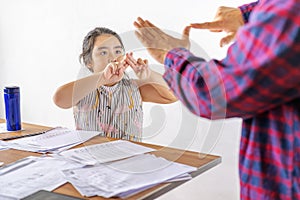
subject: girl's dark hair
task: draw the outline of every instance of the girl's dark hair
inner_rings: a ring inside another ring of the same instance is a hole
[[[125,49],[122,41],[119,35],[115,32],[107,28],[103,27],[96,27],[96,28],[89,32],[85,37],[83,41],[82,50],[82,52],[79,57],[79,61],[82,65],[82,61],[86,67],[88,64],[92,62],[92,52],[94,45],[96,37],[97,37],[103,34],[109,34],[117,38],[121,44],[122,48]]]

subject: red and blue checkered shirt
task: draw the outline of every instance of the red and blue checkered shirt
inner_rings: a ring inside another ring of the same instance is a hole
[[[165,61],[165,72],[164,77],[176,96],[196,115],[211,119],[218,119],[234,117],[243,117],[243,125],[240,145],[239,164],[241,192],[241,199],[252,199],[256,200],[267,199],[300,199],[300,0],[264,0],[246,5],[240,7],[246,24],[238,30],[235,42],[229,47],[227,55],[223,60],[211,60],[207,61],[183,48],[177,48],[168,52]]]

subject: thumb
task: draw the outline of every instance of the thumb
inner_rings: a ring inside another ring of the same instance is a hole
[[[191,26],[186,26],[183,31],[182,38],[184,40],[189,40],[189,38]]]
[[[119,68],[119,72],[118,70],[119,76],[123,76],[124,73],[126,69],[125,67],[123,67]]]
[[[236,34],[233,32],[229,33],[228,32],[227,36],[226,36],[220,40],[220,47],[222,47],[228,44],[232,41],[234,40]]]

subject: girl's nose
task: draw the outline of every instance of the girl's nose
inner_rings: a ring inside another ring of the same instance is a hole
[[[110,57],[109,55],[108,59],[109,64],[110,62],[114,62],[116,60],[114,55],[110,54]]]
[[[116,59],[112,58],[110,58],[109,60],[108,58],[108,63],[115,62],[116,62]]]

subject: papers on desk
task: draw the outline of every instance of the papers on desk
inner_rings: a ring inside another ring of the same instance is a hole
[[[0,135],[2,133],[13,132],[15,131],[9,131],[8,132],[6,123],[0,123]]]
[[[151,148],[150,148],[127,141],[123,140],[117,140],[115,141],[98,144],[83,147],[69,150],[59,153],[59,155],[67,159],[79,162],[86,165],[94,165],[98,163],[103,163],[113,161],[130,157],[136,155],[147,153],[156,150]]]
[[[88,166],[75,169],[65,170],[63,172],[69,182],[84,196],[102,196],[107,198],[115,196],[126,197],[163,182],[167,182],[190,179],[191,177],[188,173],[196,170],[196,168],[181,164],[172,162],[146,153],[156,150],[124,140],[118,140],[116,141],[108,142],[69,150],[58,153],[59,157],[75,161]]]
[[[179,177],[195,170],[197,168],[169,161],[163,158],[148,154],[140,155],[106,164],[100,164],[83,168],[64,170],[63,172],[66,177],[81,194],[88,197],[96,195],[108,198],[115,196],[123,196],[124,194],[128,195],[136,190],[143,189],[169,180],[173,178]]]
[[[197,168],[169,161],[165,159],[146,153],[156,150],[124,140],[117,140],[115,141],[82,147],[52,154],[53,157],[29,157],[6,166],[0,168],[0,199],[18,199],[42,189],[51,191],[52,190],[68,181],[84,196],[88,197],[97,195],[108,198],[113,196],[126,197],[163,182],[168,182],[192,178],[188,173],[196,170]],[[24,138],[8,142],[23,150],[27,150],[39,152],[47,152],[71,147],[72,145],[80,143],[98,134],[97,132],[79,131],[72,131],[61,128],[57,128],[42,135],[35,136],[28,138]]]
[[[19,199],[38,191],[42,189],[50,191],[67,182],[60,170],[68,169],[81,166],[80,164],[73,162],[67,162],[63,160],[59,160],[55,158],[49,157],[37,157],[31,156],[0,168],[0,199]]]
[[[9,149],[9,147],[7,143],[7,142],[0,140],[0,152],[1,150],[5,150]]]
[[[58,127],[50,130],[43,134],[24,138],[16,139],[5,143],[11,148],[28,151],[43,153],[49,152],[53,152],[65,150],[84,142],[95,136],[99,134],[99,132],[94,131],[72,130],[65,128]]]

